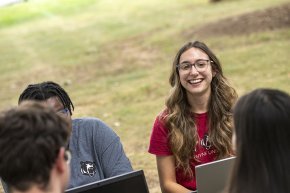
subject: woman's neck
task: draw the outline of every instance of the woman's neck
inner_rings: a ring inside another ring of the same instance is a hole
[[[187,97],[188,101],[191,106],[191,112],[196,113],[204,113],[208,111],[208,105],[210,97],[210,92],[206,92],[208,93],[203,93],[199,95],[195,94],[187,93]]]

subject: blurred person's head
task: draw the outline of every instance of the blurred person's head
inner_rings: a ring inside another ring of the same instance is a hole
[[[32,100],[39,101],[47,103],[47,105],[52,107],[57,113],[65,118],[70,121],[70,125],[71,123],[71,119],[72,113],[74,109],[74,106],[69,96],[65,90],[58,84],[54,82],[50,81],[46,81],[41,83],[31,84],[26,87],[19,97],[18,104],[22,103],[24,101],[28,100]]]
[[[8,187],[11,192],[26,192],[33,191],[54,192],[62,192],[65,190],[69,177],[69,167],[68,165],[69,153],[66,149],[67,141],[69,137],[69,122],[54,112],[54,110],[38,102],[27,101],[22,103],[17,107],[4,111],[0,114],[0,177],[7,183]]]
[[[234,124],[235,130],[233,138],[237,156],[235,165],[233,171],[229,192],[234,193],[260,193],[269,192],[273,193],[290,192],[290,167],[289,163],[290,159],[290,96],[285,92],[273,89],[257,89],[240,98],[234,108]]]

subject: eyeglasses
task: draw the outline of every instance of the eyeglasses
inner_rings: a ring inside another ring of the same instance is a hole
[[[193,65],[198,72],[203,72],[207,69],[209,62],[212,63],[214,62],[210,60],[200,59],[198,60],[196,62],[192,64],[188,62],[184,62],[180,64],[177,64],[176,66],[180,71],[189,72],[192,68]]]
[[[69,110],[68,108],[64,108],[64,109],[57,111],[57,115],[58,114],[62,116],[68,116],[70,111]]]
[[[65,161],[66,159],[67,164],[70,164],[71,158],[71,154],[70,150],[66,150],[64,156]]]

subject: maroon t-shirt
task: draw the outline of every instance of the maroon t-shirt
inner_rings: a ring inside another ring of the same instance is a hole
[[[210,162],[215,160],[218,154],[216,149],[212,147],[208,140],[207,113],[201,114],[193,114],[192,118],[193,118],[196,124],[199,137],[199,141],[195,151],[193,149],[194,157],[200,161],[198,162],[191,160],[191,166],[193,173],[193,178],[186,177],[181,169],[176,169],[176,179],[177,183],[191,190],[196,190],[195,167],[197,165]],[[168,156],[172,154],[169,143],[168,134],[168,128],[165,127],[163,120],[157,117],[154,124],[151,135],[150,143],[148,152],[156,155],[157,156]]]

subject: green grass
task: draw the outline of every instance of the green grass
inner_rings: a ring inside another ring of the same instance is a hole
[[[2,8],[0,6],[0,27],[5,26],[10,26],[28,22],[30,22],[33,20],[46,19],[50,19],[55,17],[55,15],[70,16],[78,13],[82,11],[96,1],[92,0],[87,0],[83,1],[77,0],[49,0],[51,1],[43,0],[29,0],[29,1]]]
[[[223,51],[220,57],[225,59],[224,61],[226,72],[232,80],[233,83],[241,95],[248,91],[258,87],[270,87],[284,90],[288,92],[290,91],[289,80],[290,64],[287,58],[288,52],[290,48],[289,42],[290,36],[289,29],[276,30],[278,31],[264,32],[247,36],[240,36],[232,39],[223,44]],[[214,41],[213,46],[220,43]],[[221,41],[227,39],[226,37],[220,39]]]
[[[70,94],[76,106],[74,116],[96,116],[108,123],[120,136],[126,151],[135,169],[144,169],[151,193],[160,193],[154,156],[147,153],[148,144],[152,125],[155,117],[164,106],[164,101],[169,91],[168,77],[172,61],[176,52],[183,43],[192,40],[185,34],[204,24],[240,14],[262,9],[288,2],[284,0],[235,0],[228,0],[214,5],[202,0],[170,0],[166,1],[158,0],[143,0],[139,1],[119,0],[31,0],[26,3],[0,8],[0,78],[1,84],[0,109],[4,109],[17,104],[18,95],[28,84],[48,80],[52,80],[61,84]],[[240,95],[259,87],[279,88],[289,93],[290,63],[288,58],[290,47],[290,28],[285,28],[277,30],[231,37],[227,36],[211,37],[203,39],[219,57],[222,62],[225,74],[237,90]]]

